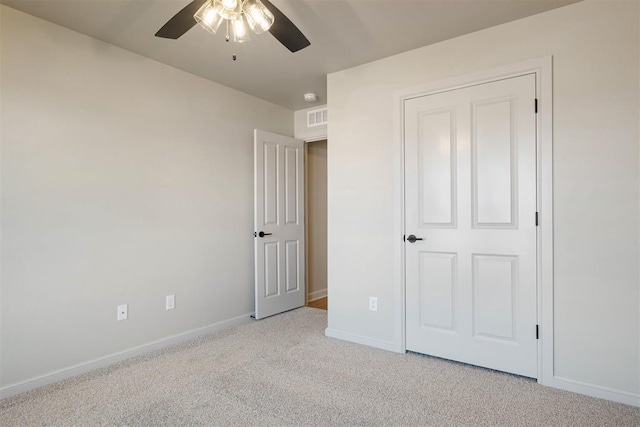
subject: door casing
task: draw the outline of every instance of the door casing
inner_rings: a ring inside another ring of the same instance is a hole
[[[394,137],[395,141],[394,160],[394,180],[395,198],[394,225],[396,244],[394,248],[394,275],[399,285],[394,288],[394,303],[398,310],[395,328],[399,341],[398,352],[406,352],[405,265],[405,244],[402,239],[405,233],[404,166],[404,104],[406,100],[528,74],[534,74],[536,78],[536,97],[538,101],[538,113],[536,117],[536,132],[537,210],[539,217],[537,232],[537,314],[540,331],[538,343],[538,383],[559,387],[553,373],[553,192],[552,181],[553,177],[552,160],[552,56],[531,60],[398,91],[394,94]]]

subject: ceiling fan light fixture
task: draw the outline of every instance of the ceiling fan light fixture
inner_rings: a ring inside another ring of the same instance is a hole
[[[220,6],[215,6],[213,0],[208,1],[194,14],[194,18],[204,29],[213,34],[215,34],[219,28],[221,24],[224,19],[220,13]]]
[[[251,40],[249,28],[248,27],[245,18],[243,14],[240,14],[235,16],[232,20],[232,25],[234,40],[234,42],[242,43]]]
[[[214,6],[219,7],[219,14],[225,19],[231,20],[242,13],[242,0],[214,0]]]
[[[255,34],[268,31],[275,39],[292,53],[308,47],[311,43],[289,18],[280,11],[271,1],[263,0],[192,0],[169,20],[155,33],[156,37],[175,40],[182,36],[198,23],[210,33],[216,33],[222,23],[226,20],[226,41],[231,41],[232,21],[236,16],[242,16],[244,20],[244,26],[249,25]],[[239,31],[236,39],[244,42],[248,38],[243,36],[243,32]]]
[[[257,35],[269,30],[273,24],[275,19],[273,14],[258,0],[246,0],[243,4],[243,9],[250,27]]]

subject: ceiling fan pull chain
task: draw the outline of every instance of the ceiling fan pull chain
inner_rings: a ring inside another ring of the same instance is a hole
[[[226,35],[225,39],[227,43],[228,42],[230,41],[230,21],[228,20],[226,20]]]

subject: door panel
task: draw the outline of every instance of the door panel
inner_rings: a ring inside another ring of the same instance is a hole
[[[518,273],[517,263],[518,257],[510,256],[480,255],[472,254],[473,318],[473,337],[486,337],[514,341],[515,335],[516,302],[518,289],[517,283]]]
[[[263,248],[264,252],[264,296],[265,298],[277,296],[279,292],[279,271],[278,267],[279,263],[278,257],[279,249],[278,251],[279,242],[269,242],[264,244]]]
[[[284,146],[285,154],[285,207],[286,215],[285,222],[287,225],[292,224],[297,225],[299,216],[299,207],[300,205],[298,197],[300,181],[298,178],[301,172],[300,167],[299,160],[301,149]]]
[[[304,246],[304,221],[303,208],[304,198],[303,141],[262,131],[256,130],[254,145],[255,160],[254,165],[254,187],[255,265],[255,318],[260,319],[305,305],[305,296],[304,278],[305,274],[304,253],[300,251]]]
[[[406,245],[406,349],[531,377],[537,377],[536,306],[536,246],[535,213],[536,209],[535,134],[535,76],[528,75],[412,99],[405,101],[405,232],[424,239]]]
[[[450,253],[441,253],[421,252],[420,257],[419,273],[420,291],[420,326],[425,327],[432,327],[445,329],[450,331],[455,330],[455,314],[457,283],[457,255]]]
[[[514,198],[516,177],[515,146],[516,139],[514,134],[513,111],[513,99],[473,103],[472,112],[472,125],[471,134],[473,194],[474,201],[473,210],[475,227],[490,225],[514,226],[513,221],[515,216],[513,210],[516,205]]]
[[[420,143],[419,148],[420,169],[419,194],[421,198],[419,205],[420,211],[419,217],[423,227],[436,226],[455,226],[455,196],[456,192],[455,159],[455,112],[450,110],[427,112],[421,115],[419,122]]]
[[[276,144],[265,142],[262,147],[264,155],[264,164],[261,171],[263,178],[263,187],[262,192],[264,203],[264,211],[261,212],[262,222],[265,225],[277,225],[279,213],[278,192],[278,169],[279,146]],[[254,171],[257,173],[260,171]]]
[[[286,251],[286,293],[299,291],[299,279],[300,277],[299,272],[300,268],[299,261],[300,257],[299,250],[299,241],[285,241]]]

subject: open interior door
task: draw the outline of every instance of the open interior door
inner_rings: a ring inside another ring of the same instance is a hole
[[[254,136],[254,229],[255,251],[255,318],[260,319],[303,306],[305,302],[304,186],[304,145],[303,141],[255,129]]]

